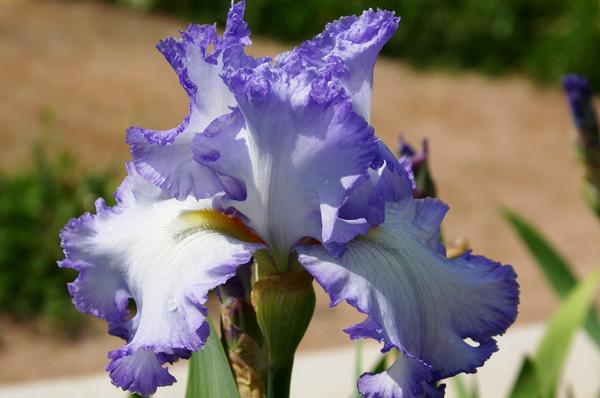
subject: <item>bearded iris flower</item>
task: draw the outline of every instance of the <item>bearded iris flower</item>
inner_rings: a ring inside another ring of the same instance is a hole
[[[59,265],[80,271],[77,279],[68,287],[78,310],[103,318],[109,323],[109,332],[126,340],[125,346],[109,353],[108,371],[114,385],[146,396],[175,381],[165,366],[202,348],[210,332],[205,305],[208,293],[234,276],[239,267],[252,261],[257,252],[268,253],[281,279],[298,263],[330,294],[332,306],[345,300],[366,316],[366,320],[345,330],[353,338],[373,338],[383,343],[385,351],[396,347],[402,354],[384,374],[364,374],[357,383],[365,397],[443,396],[438,380],[463,372],[473,372],[498,349],[493,337],[502,333],[516,320],[519,288],[512,268],[469,253],[449,261],[438,235],[447,206],[436,199],[412,199],[414,183],[408,160],[398,160],[369,126],[374,63],[380,50],[396,29],[399,19],[390,12],[366,10],[360,17],[345,17],[327,25],[320,35],[273,59],[253,59],[243,51],[250,42],[242,1],[231,6],[223,36],[218,36],[214,26],[192,25],[177,39],[166,39],[157,45],[178,76],[190,99],[189,113],[179,126],[165,132],[133,127],[126,132],[133,159],[127,166],[127,176],[115,194],[117,204],[110,208],[99,198],[96,212],[70,221],[60,234],[66,258]],[[130,318],[127,303],[135,301],[137,312]]]

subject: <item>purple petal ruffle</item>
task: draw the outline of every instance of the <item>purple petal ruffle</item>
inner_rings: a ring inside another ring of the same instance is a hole
[[[194,136],[204,130],[215,118],[230,112],[230,107],[237,103],[220,77],[224,68],[253,66],[269,60],[264,58],[256,60],[244,54],[244,46],[251,44],[248,27],[243,18],[245,2],[232,3],[223,37],[218,37],[215,25],[190,25],[181,35],[180,39],[170,38],[158,42],[157,47],[177,73],[182,86],[190,98],[190,110],[180,125],[170,130],[159,131],[135,127],[128,128],[127,137],[136,169],[143,177],[174,197],[183,200],[190,194],[199,199],[210,197],[222,191],[234,198],[239,198],[235,187],[229,185],[230,181],[217,178],[214,174],[194,161],[191,149],[191,142]]]
[[[384,343],[384,351],[395,347],[408,356],[419,360],[431,367],[432,382],[463,372],[474,372],[498,349],[493,337],[502,333],[516,320],[519,291],[515,273],[512,268],[469,253],[452,260],[447,259],[439,241],[439,225],[448,207],[441,202],[433,199],[415,200],[408,198],[400,202],[388,204],[384,223],[369,231],[367,236],[358,238],[348,243],[346,253],[340,258],[335,258],[322,248],[312,245],[297,248],[300,261],[329,294],[333,305],[345,300],[367,316],[365,321],[346,330],[352,338],[374,338]],[[466,342],[467,337],[475,342],[474,346]]]
[[[297,48],[292,51],[276,57],[275,62],[285,66],[292,73],[300,73],[308,69],[317,69],[320,74],[336,76],[351,98],[355,111],[366,119],[370,119],[371,96],[373,81],[373,71],[377,56],[387,41],[391,38],[398,26],[399,18],[395,16],[393,12],[381,10],[368,10],[359,16],[351,16],[343,17],[327,25],[324,31],[310,40],[303,43]]]
[[[346,241],[369,228],[365,220],[350,220],[341,225],[337,216],[338,209],[361,181],[368,179],[368,170],[379,158],[378,146],[371,127],[352,110],[352,105],[344,91],[334,80],[310,70],[297,74],[289,74],[286,68],[272,64],[262,64],[252,68],[229,69],[223,74],[224,80],[234,95],[239,107],[230,114],[217,119],[201,134],[196,136],[193,143],[195,158],[199,163],[214,170],[217,175],[231,177],[245,188],[245,201],[231,204],[249,219],[250,224],[275,252],[280,252],[287,258],[290,248],[303,237],[310,236],[327,244],[340,239]]]
[[[359,392],[366,398],[440,398],[444,396],[444,390],[445,386],[435,386],[431,372],[431,367],[416,358],[408,357],[400,353],[394,364],[387,370],[378,374],[366,373],[361,376],[357,384]]]
[[[201,348],[208,337],[207,311],[204,305],[209,291],[222,284],[235,275],[238,266],[248,263],[252,257],[252,252],[263,245],[238,241],[213,230],[203,228],[202,222],[187,215],[200,210],[212,211],[213,200],[198,201],[191,198],[183,202],[172,198],[137,174],[133,166],[128,164],[128,175],[116,193],[117,205],[111,208],[98,200],[96,215],[86,214],[69,222],[61,233],[61,241],[66,258],[58,265],[80,271],[77,279],[68,287],[78,310],[106,319],[109,324],[109,333],[126,339],[127,345],[108,354],[111,361],[107,368],[114,384],[133,392],[145,395],[155,392],[157,387],[172,384],[175,380],[162,365],[180,358],[188,358],[192,352]],[[129,314],[128,304],[131,299],[136,305],[136,314]]]

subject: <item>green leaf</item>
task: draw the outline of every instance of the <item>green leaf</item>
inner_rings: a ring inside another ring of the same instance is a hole
[[[387,361],[388,357],[392,354],[388,353],[383,355],[381,359],[375,364],[370,372],[371,373],[380,373],[386,370],[387,366]]]
[[[545,335],[538,347],[535,357],[535,362],[537,374],[543,397],[550,397],[555,393],[559,377],[572,340],[576,332],[582,325],[592,305],[599,279],[600,272],[596,271],[591,274],[583,281],[567,296],[558,309],[549,324]]]
[[[185,398],[239,398],[237,387],[225,353],[213,326],[209,320],[210,330],[210,335],[203,349],[193,353],[189,366],[188,381]]]
[[[563,298],[577,285],[577,280],[569,265],[543,236],[530,224],[521,217],[510,210],[504,209],[502,212],[505,218],[512,226],[535,259],[539,267],[559,297]],[[592,306],[585,322],[585,329],[596,344],[600,347],[600,324],[595,307]]]
[[[590,275],[574,289],[569,293],[556,312],[550,323],[533,359],[529,357],[525,358],[509,398],[550,398],[555,394],[560,373],[572,340],[577,330],[581,327],[586,315],[591,307],[600,276],[600,272],[596,271]]]
[[[357,388],[356,382],[362,374],[362,364],[363,344],[362,340],[357,340],[355,344],[355,360],[354,385],[355,385],[354,389],[353,398],[360,398],[361,396]]]
[[[474,380],[471,391],[471,398],[480,398],[479,389],[477,379],[474,379]]]
[[[382,357],[374,365],[369,372],[375,374],[380,373],[386,371],[389,366],[396,360],[399,353],[397,349],[393,349],[388,352],[382,355]]]
[[[539,398],[541,395],[540,390],[541,390],[537,374],[536,365],[530,357],[526,357],[523,362],[516,381],[509,395],[509,398]]]
[[[467,386],[464,380],[459,376],[455,376],[452,380],[455,392],[457,398],[479,398],[478,386],[476,382],[472,385],[470,389]]]
[[[470,396],[466,386],[464,382],[461,378],[457,376],[452,379],[456,394],[457,398],[470,398]]]

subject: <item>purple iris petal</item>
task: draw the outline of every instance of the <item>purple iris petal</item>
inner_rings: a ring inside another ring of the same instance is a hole
[[[190,194],[198,198],[207,198],[219,192],[225,192],[235,198],[240,198],[240,193],[235,185],[230,185],[231,181],[220,179],[204,167],[193,161],[190,145],[194,135],[204,130],[213,119],[230,111],[229,107],[236,105],[235,100],[219,75],[227,65],[238,67],[255,65],[268,59],[255,60],[244,54],[244,46],[250,44],[249,31],[243,17],[245,2],[241,1],[232,5],[228,15],[227,23],[223,38],[218,38],[215,25],[190,25],[186,31],[181,32],[181,39],[169,38],[159,42],[157,46],[176,72],[183,87],[190,97],[190,109],[188,114],[180,125],[170,130],[158,131],[132,126],[127,133],[127,141],[130,146],[136,169],[142,176],[174,197],[183,200]]]
[[[352,338],[371,337],[384,342],[384,349],[397,348],[409,356],[420,360],[431,367],[433,381],[464,372],[474,372],[497,348],[493,337],[503,333],[514,321],[517,315],[518,287],[515,274],[511,267],[498,264],[482,257],[469,254],[450,260],[444,256],[439,244],[439,224],[448,207],[434,199],[415,200],[408,198],[400,202],[387,204],[385,223],[369,231],[367,237],[358,237],[347,245],[347,252],[338,260],[318,245],[298,247],[300,261],[330,295],[333,306],[344,299],[368,316],[366,321],[347,330]],[[466,342],[467,337],[475,341],[475,347]]]
[[[195,158],[199,163],[214,170],[217,175],[235,179],[245,188],[246,200],[230,203],[248,218],[250,225],[266,241],[279,262],[286,262],[291,247],[303,237],[310,236],[327,243],[336,241],[340,236],[346,241],[369,228],[365,220],[352,220],[340,226],[337,215],[339,208],[357,185],[368,177],[368,168],[378,157],[378,147],[371,127],[352,110],[352,105],[343,90],[328,76],[322,76],[310,70],[297,74],[291,74],[280,66],[265,63],[253,68],[229,69],[222,75],[235,96],[239,107],[230,114],[217,119],[201,134],[196,136],[193,143]]]
[[[400,353],[398,357],[392,366],[384,372],[378,374],[366,373],[361,376],[358,382],[358,388],[364,398],[388,398],[392,397],[411,398],[440,398],[444,396],[444,386],[436,387],[431,381],[433,378],[431,372],[431,367],[416,358],[408,357]]]
[[[377,56],[384,45],[391,37],[397,28],[400,19],[394,16],[393,12],[381,10],[369,10],[358,16],[347,16],[328,24],[323,32],[292,51],[278,56],[275,61],[287,67],[291,72],[300,73],[308,68],[317,68],[323,74],[329,74],[337,76],[351,97],[355,111],[366,119],[370,120],[371,97],[373,81],[373,71]]]
[[[163,366],[158,356],[151,350],[141,349],[131,353],[127,350],[112,351],[108,357],[112,360],[106,369],[109,373],[113,384],[126,390],[137,393],[144,396],[148,396],[156,392],[157,387],[171,385],[177,381]]]
[[[384,218],[385,202],[397,202],[406,198],[411,197],[414,184],[409,164],[406,159],[397,159],[386,145],[382,142],[378,141],[379,154],[378,161],[369,171],[369,179],[364,180],[352,194],[340,209],[339,216],[343,219],[350,219],[365,218],[371,226],[382,224]]]
[[[225,50],[230,48],[246,46],[251,44],[250,35],[250,31],[246,22],[244,19],[245,9],[246,4],[245,0],[242,0],[236,3],[232,3],[227,16],[227,21],[222,40],[219,45],[219,50]]]
[[[154,392],[158,386],[172,384],[174,378],[160,365],[188,356],[203,346],[208,336],[205,307],[208,291],[222,284],[235,275],[238,266],[245,264],[251,259],[253,251],[262,245],[241,242],[204,227],[202,222],[189,215],[200,210],[214,209],[213,199],[198,201],[192,198],[182,201],[172,198],[137,174],[131,163],[128,167],[129,174],[116,194],[117,205],[109,208],[99,201],[97,215],[87,214],[68,223],[61,233],[62,243],[66,258],[59,265],[80,271],[78,278],[68,286],[74,302],[80,311],[104,318],[108,321],[110,333],[124,338],[128,344],[110,354],[111,362],[108,367],[113,383],[129,391],[147,395]],[[127,308],[128,299],[134,299],[138,312],[129,320]]]
[[[231,185],[229,181],[214,175],[212,171],[193,161],[193,157],[190,147],[192,138],[199,128],[207,124],[207,118],[201,115],[199,111],[192,107],[190,113],[179,127],[165,131],[154,131],[137,127],[130,127],[127,132],[127,141],[130,146],[136,169],[147,180],[167,192],[173,197],[183,200],[189,195],[199,198],[207,198],[218,192],[225,192],[233,197],[239,198],[242,194],[237,186]]]

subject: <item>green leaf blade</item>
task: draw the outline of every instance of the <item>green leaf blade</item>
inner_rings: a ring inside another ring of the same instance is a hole
[[[356,381],[358,380],[362,373],[363,363],[362,365],[363,359],[363,340],[358,340],[355,344],[355,358],[354,381],[354,389],[353,398],[360,398],[361,394],[359,393]]]
[[[380,360],[376,362],[376,363],[370,371],[370,373],[376,374],[385,371],[387,368],[388,358],[391,354],[389,353],[385,353]],[[392,360],[388,361],[392,363]]]
[[[536,365],[533,359],[529,357],[526,357],[523,362],[515,383],[509,395],[509,398],[540,398],[540,384],[538,379]]]
[[[538,377],[543,397],[549,397],[556,391],[559,377],[571,344],[576,332],[582,325],[592,305],[600,276],[600,271],[591,274],[574,289],[564,300],[548,325],[546,333],[538,347],[534,358]]]
[[[457,398],[479,398],[479,389],[477,384],[476,379],[473,379],[473,383],[466,383],[462,376],[456,376],[451,379],[455,394]],[[469,389],[468,384],[472,384]]]
[[[577,280],[569,265],[544,237],[534,227],[521,217],[509,209],[503,209],[502,213],[504,217],[510,224],[517,233],[531,254],[535,259],[538,266],[554,290],[560,298],[564,298],[577,285]],[[600,347],[600,324],[595,307],[592,306],[585,322],[585,329],[594,342]]]
[[[572,288],[578,283],[568,264],[562,257],[533,226],[515,213],[507,209],[503,209],[503,214],[505,218],[512,226],[528,249],[530,253],[536,260],[541,270],[561,298],[567,295]]]
[[[457,376],[452,379],[455,392],[456,396],[459,398],[471,398],[468,390],[464,382],[461,377]]]
[[[193,353],[189,364],[188,383],[185,398],[240,398],[234,378],[225,353],[221,343],[210,321],[210,335],[204,347],[197,352]]]

